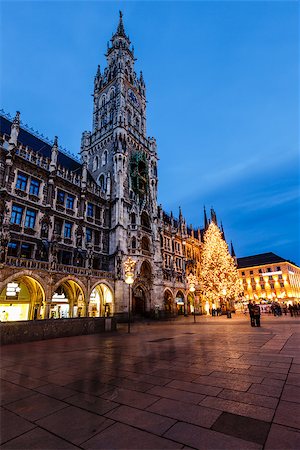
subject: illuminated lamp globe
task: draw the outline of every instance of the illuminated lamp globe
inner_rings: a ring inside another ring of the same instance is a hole
[[[133,284],[134,282],[134,274],[131,272],[129,272],[125,274],[125,283],[129,285]]]

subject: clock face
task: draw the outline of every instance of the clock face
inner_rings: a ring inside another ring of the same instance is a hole
[[[128,89],[128,96],[131,102],[137,107],[139,107],[139,102],[134,92],[130,89]]]

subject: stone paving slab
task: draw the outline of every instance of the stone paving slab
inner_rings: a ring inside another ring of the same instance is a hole
[[[230,449],[298,450],[300,431],[300,359],[299,355],[300,335],[298,331],[300,319],[262,317],[262,328],[253,330],[245,317],[234,316],[230,321],[225,318],[197,317],[197,323],[193,324],[193,318],[182,318],[173,322],[133,323],[130,335],[125,324],[119,326],[119,332],[103,335],[80,336],[6,346],[1,348],[1,448],[12,448],[20,450],[83,449],[149,449],[170,448],[211,450]]]

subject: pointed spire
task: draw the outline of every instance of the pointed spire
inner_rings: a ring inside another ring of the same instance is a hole
[[[99,78],[101,74],[100,65],[98,65],[97,70],[96,77]]]
[[[181,223],[183,218],[182,213],[181,207],[179,205],[179,222]]]
[[[122,11],[119,11],[119,23],[118,25],[116,34],[120,36],[122,36],[126,37],[123,21],[123,15]]]
[[[236,257],[235,251],[232,243],[232,240],[230,245],[231,251],[231,255],[233,258],[237,258]]]
[[[225,240],[225,235],[222,220],[221,222],[221,231],[223,239]]]
[[[204,207],[204,229],[207,230],[208,226],[208,221],[206,211],[205,205]]]
[[[217,223],[217,217],[215,212],[212,206],[211,208],[211,221],[215,223],[215,225],[219,225]]]

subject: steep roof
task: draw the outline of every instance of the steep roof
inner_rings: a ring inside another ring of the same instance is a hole
[[[246,268],[248,267],[264,265],[277,263],[286,262],[287,260],[277,255],[272,252],[267,252],[269,253],[265,253],[239,258],[237,258],[237,262],[238,268]]]
[[[20,129],[18,137],[18,142],[25,146],[27,146],[35,152],[41,155],[46,157],[51,158],[51,145],[45,141],[26,130],[20,124]],[[58,158],[58,164],[72,171],[80,171],[82,165],[77,161],[70,156],[66,155],[59,149]],[[3,134],[10,135],[12,122],[6,118],[0,115],[0,129]]]

